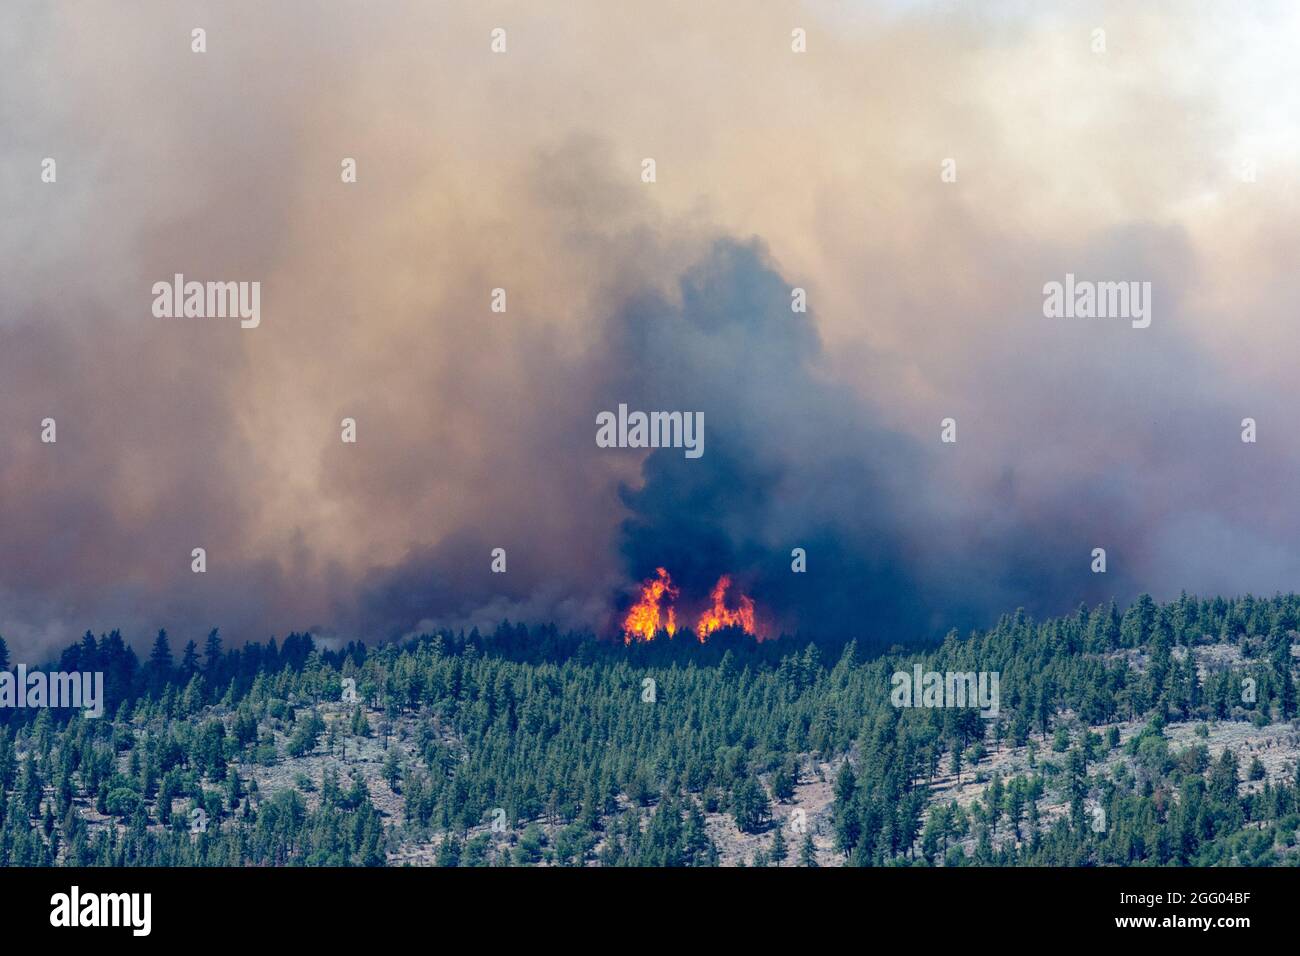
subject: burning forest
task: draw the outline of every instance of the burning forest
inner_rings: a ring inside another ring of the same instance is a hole
[[[640,586],[638,598],[625,614],[622,624],[623,643],[648,642],[665,633],[671,638],[678,630],[678,602],[681,596],[680,589],[673,584],[670,574],[664,567],[658,567],[654,576]],[[707,642],[709,636],[722,629],[733,627],[741,629],[745,634],[762,637],[757,629],[755,604],[752,598],[737,589],[736,597],[728,598],[733,583],[730,575],[723,574],[710,592],[708,601],[694,616],[693,632],[701,643]]]

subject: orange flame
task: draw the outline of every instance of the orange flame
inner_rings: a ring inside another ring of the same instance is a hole
[[[656,569],[656,578],[651,579],[642,586],[640,600],[630,608],[623,622],[625,644],[630,644],[635,640],[652,641],[662,628],[671,636],[676,632],[675,610],[672,605],[679,593],[666,570],[661,567]],[[661,601],[667,597],[666,616],[661,619]]]
[[[755,634],[755,608],[753,600],[744,594],[739,595],[739,609],[732,611],[725,606],[725,595],[731,584],[730,575],[722,575],[711,593],[712,607],[704,611],[701,615],[695,629],[697,636],[702,643],[715,631],[725,627],[739,626],[746,634]]]

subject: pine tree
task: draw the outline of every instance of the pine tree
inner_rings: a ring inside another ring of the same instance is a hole
[[[214,628],[209,633],[205,642],[204,657],[204,669],[210,681],[218,670],[222,659],[222,643],[218,629]]]
[[[160,629],[152,648],[146,668],[151,691],[157,693],[161,692],[173,675],[173,656],[169,640],[165,629]]]
[[[815,868],[819,865],[816,860],[815,849],[811,833],[806,833],[800,851],[800,865],[804,867]]]
[[[788,858],[789,852],[784,836],[783,827],[777,825],[773,838],[769,853],[770,859],[774,862],[775,866],[780,867],[784,860]]]
[[[188,682],[199,669],[198,664],[197,645],[191,640],[185,644],[180,669],[180,679],[184,682]]]
[[[387,753],[384,761],[382,773],[385,780],[391,789],[395,791],[401,778],[401,766],[396,749],[390,749]]]
[[[371,728],[368,720],[361,706],[358,704],[354,709],[350,727],[352,735],[358,737],[369,737],[371,734]]]
[[[753,833],[758,831],[770,816],[770,803],[761,785],[752,777],[747,776],[737,784],[732,796],[732,814],[737,827],[743,832]]]
[[[461,847],[459,841],[451,834],[447,834],[439,845],[437,856],[437,866],[442,867],[455,867],[459,866],[461,854]]]

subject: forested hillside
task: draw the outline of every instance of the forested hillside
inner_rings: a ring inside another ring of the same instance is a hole
[[[505,623],[492,634],[435,634],[400,645],[323,651],[308,634],[226,650],[217,632],[175,654],[165,632],[142,663],[118,633],[83,638],[49,668],[105,672],[108,707],[100,720],[67,710],[0,709],[0,862],[6,865],[920,865],[1293,864],[1300,816],[1295,654],[1300,598],[1181,600],[1161,606],[1144,596],[1122,613],[1112,605],[1038,623],[1017,612],[990,630],[929,647],[872,652],[789,637],[759,643],[731,629],[700,643],[688,632],[633,646]],[[899,708],[891,699],[891,675],[920,663],[925,671],[997,672],[1001,696],[995,720],[970,707]]]

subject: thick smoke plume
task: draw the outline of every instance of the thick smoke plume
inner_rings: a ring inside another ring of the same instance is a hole
[[[164,625],[181,642],[219,625],[229,643],[308,628],[328,640],[381,640],[431,627],[491,626],[503,618],[611,632],[634,587],[661,566],[701,600],[723,573],[753,597],[768,632],[836,633],[889,642],[985,623],[1019,604],[1039,613],[1132,595],[1292,590],[1297,579],[1295,316],[1299,160],[1295,11],[1172,4],[1106,14],[1107,54],[1092,52],[1093,11],[990,4],[962,13],[925,4],[655,3],[635,18],[609,3],[339,6],[299,3],[65,5],[18,0],[0,11],[0,631],[18,659],[36,659],[90,629],[120,628],[139,644]],[[596,414],[618,407],[704,412],[706,454],[596,448]],[[1066,276],[1152,283],[1153,324],[1043,317],[1042,286]],[[179,273],[201,280],[260,281],[262,323],[153,317],[150,286]],[[490,30],[505,26],[510,52],[491,53]],[[808,53],[790,52],[791,27],[807,29]],[[807,290],[809,312],[791,312],[791,288]],[[357,444],[340,442],[341,419],[357,420]],[[207,53],[190,52],[193,27],[207,29]],[[191,573],[192,548],[207,549],[207,573]],[[939,442],[942,419],[956,419],[958,442]],[[40,442],[44,418],[58,420],[58,443]],[[507,550],[508,573],[491,573],[492,549]],[[43,158],[57,159],[57,183],[40,182]],[[807,574],[790,572],[794,547],[807,550]],[[1258,421],[1258,443],[1239,440],[1245,417]],[[340,182],[343,159],[357,160],[357,183]],[[491,312],[492,289],[507,289],[507,312]],[[643,158],[656,158],[657,182],[640,181]],[[1107,549],[1107,573],[1089,570],[1096,547]]]

